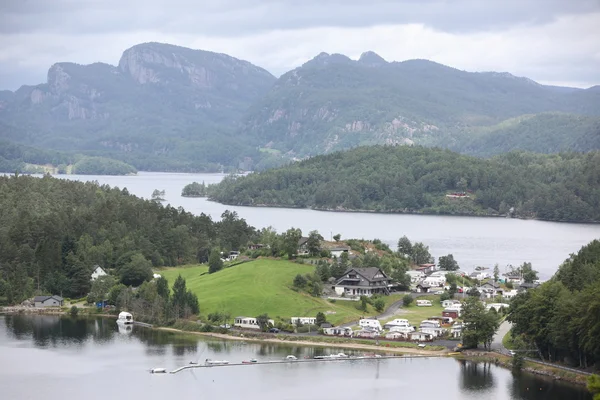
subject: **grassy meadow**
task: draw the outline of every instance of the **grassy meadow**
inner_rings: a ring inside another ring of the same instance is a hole
[[[362,316],[367,316],[379,314],[370,306],[367,313],[356,309],[357,301],[337,301],[333,303],[292,289],[293,278],[298,274],[306,274],[314,271],[314,266],[300,264],[282,260],[259,259],[227,268],[213,274],[208,274],[208,266],[204,265],[164,269],[159,272],[173,284],[179,274],[186,279],[187,287],[198,296],[202,317],[214,311],[229,313],[231,317],[240,316],[254,317],[266,312],[271,318],[287,320],[293,316],[315,316],[319,312],[325,313],[328,321],[335,324],[357,320]],[[385,298],[388,306],[396,297]]]

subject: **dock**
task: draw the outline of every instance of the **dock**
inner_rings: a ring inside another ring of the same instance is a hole
[[[352,361],[374,360],[395,359],[422,358],[432,357],[430,356],[400,356],[394,355],[392,356],[379,356],[375,357],[371,356],[357,357],[342,357],[338,358],[316,359],[278,360],[274,360],[258,362],[246,363],[241,362],[239,363],[233,363],[212,365],[198,364],[192,364],[180,367],[170,372],[170,374],[175,374],[187,369],[200,368],[234,367],[239,366],[267,365],[288,364],[315,363],[335,362]]]

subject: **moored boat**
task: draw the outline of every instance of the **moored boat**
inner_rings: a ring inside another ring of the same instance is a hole
[[[125,312],[120,312],[118,317],[117,322],[119,324],[123,324],[127,325],[129,324],[133,324],[133,317],[131,313]]]

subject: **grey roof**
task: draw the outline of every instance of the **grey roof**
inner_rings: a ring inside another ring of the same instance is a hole
[[[338,285],[345,281],[349,280],[353,280],[355,278],[348,278],[347,276],[350,272],[354,271],[366,280],[362,282],[355,286],[371,286],[366,283],[371,282],[380,282],[384,284],[389,279],[385,273],[381,269],[374,267],[370,267],[368,268],[350,268],[344,272],[344,273],[336,282]],[[380,278],[374,278],[379,272],[384,276]],[[357,277],[356,280],[360,280]]]
[[[55,295],[48,295],[44,296],[35,296],[34,298],[34,302],[43,302],[51,298],[53,298],[57,300],[62,302],[64,300],[61,296]]]
[[[303,245],[307,242],[309,238],[307,237],[301,237],[298,242],[298,246],[302,246]]]
[[[496,289],[499,289],[500,287],[500,285],[499,284],[492,281],[486,281],[486,282],[480,285],[480,287],[483,287],[485,285],[489,285]]]

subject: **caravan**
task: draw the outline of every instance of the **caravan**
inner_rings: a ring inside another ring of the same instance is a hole
[[[416,305],[421,307],[424,306],[432,306],[432,302],[429,300],[416,300]]]
[[[359,322],[359,326],[364,329],[370,329],[378,331],[382,331],[383,330],[381,326],[380,321],[376,319],[361,319]]]

